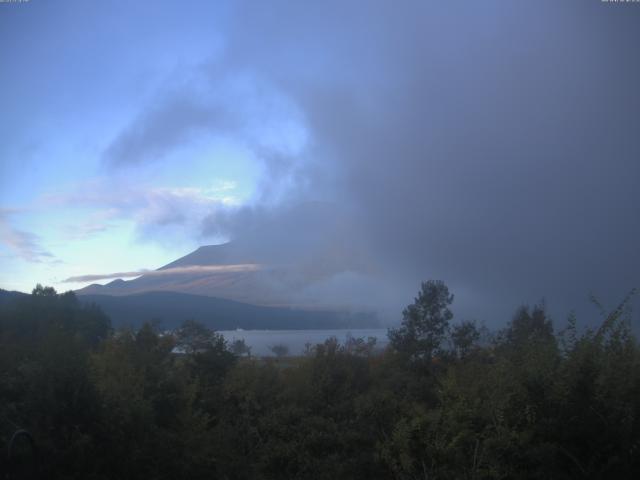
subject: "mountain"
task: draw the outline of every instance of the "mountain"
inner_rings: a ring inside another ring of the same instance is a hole
[[[77,291],[79,295],[127,295],[157,291],[170,291],[228,299],[257,305],[293,307],[303,309],[341,310],[347,305],[354,309],[353,296],[344,292],[355,288],[353,278],[359,275],[363,278],[375,271],[374,260],[368,257],[359,236],[356,218],[344,209],[327,202],[304,202],[285,209],[263,210],[258,213],[248,210],[242,226],[234,225],[234,241],[225,244],[203,246],[188,254],[155,270],[128,281],[117,280],[105,285],[94,284]]]
[[[118,279],[105,285],[93,284],[76,291],[80,295],[96,294],[101,295],[127,295],[157,291],[168,291],[230,299],[243,302],[261,304],[273,304],[274,296],[266,286],[268,282],[264,281],[265,273],[251,268],[233,267],[240,265],[255,265],[254,261],[241,257],[232,244],[203,246],[191,253],[155,270],[129,281]]]
[[[243,254],[237,243],[224,243],[226,244],[201,246],[196,250],[160,268],[159,270],[166,270],[179,267],[222,265],[257,263],[256,258],[252,259]]]
[[[21,298],[27,296],[28,294],[16,291],[9,291],[1,289],[0,290],[0,305],[11,302],[15,299]]]
[[[283,223],[271,222],[268,228],[258,229],[231,243],[202,246],[190,253],[153,271],[149,271],[132,280],[117,279],[105,285],[93,284],[75,291],[81,298],[99,303],[115,322],[135,323],[157,317],[172,322],[193,318],[215,324],[215,328],[328,328],[378,325],[372,313],[348,313],[356,310],[348,302],[351,298],[347,292],[353,285],[351,274],[362,270],[363,261],[355,250],[346,248],[348,243],[332,239],[329,234],[319,235],[312,228],[321,216],[336,218],[324,205],[314,205],[303,212],[291,211],[292,220]],[[293,223],[308,234],[292,237],[281,234]],[[344,230],[336,227],[335,236]],[[339,293],[343,293],[341,305]],[[334,244],[343,245],[339,249]]]
[[[320,329],[369,327],[373,324],[371,316],[364,314],[352,314],[341,312],[313,311],[252,305],[224,299],[173,292],[150,292],[124,296],[94,295],[84,295],[80,297],[81,301],[94,303],[100,306],[111,319],[114,326],[128,326],[137,327],[146,321],[160,320],[162,328],[173,329],[187,319],[195,319],[215,330],[252,329]]]
[[[226,243],[228,244],[204,246],[154,271],[148,272],[135,279],[127,281],[117,279],[105,285],[92,284],[75,292],[80,295],[110,295],[114,296],[129,295],[157,291],[169,291],[227,299],[250,304],[269,306],[284,306],[305,309],[340,310],[339,306],[318,302],[307,288],[330,276],[321,268],[331,268],[332,273],[336,270],[334,266],[329,267],[331,262],[336,263],[338,259],[327,259],[317,255],[312,257],[313,265],[303,263],[297,258],[293,261],[272,264],[273,257],[266,250],[254,249],[252,255],[245,254],[249,249],[239,243]]]
[[[322,329],[370,327],[378,324],[371,315],[353,313],[258,306],[224,299],[173,292],[148,292],[139,294],[115,296],[109,295],[83,295],[78,297],[81,302],[97,304],[108,315],[114,327],[130,326],[136,328],[148,321],[160,321],[160,328],[171,329],[178,327],[184,320],[191,319],[196,320],[215,330],[254,329]],[[25,293],[0,289],[0,307],[29,296]]]
[[[105,285],[93,284],[75,292],[80,295],[104,295],[119,296],[161,291],[174,292],[234,300],[239,302],[270,306],[294,306],[288,294],[285,271],[274,268],[263,268],[254,263],[231,263],[229,258],[221,259],[220,250],[224,251],[225,245],[202,247],[192,253],[156,270],[129,281],[118,279]]]

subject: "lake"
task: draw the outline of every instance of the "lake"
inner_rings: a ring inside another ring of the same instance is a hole
[[[364,338],[373,337],[377,339],[376,348],[383,348],[388,344],[387,329],[375,328],[377,329],[346,329],[324,330],[235,330],[219,331],[229,343],[242,338],[251,349],[251,354],[259,356],[269,356],[273,355],[269,347],[276,345],[285,345],[289,350],[289,355],[298,355],[305,352],[305,344],[310,343],[314,345],[323,342],[331,337],[336,337],[342,345],[349,336],[356,338]]]

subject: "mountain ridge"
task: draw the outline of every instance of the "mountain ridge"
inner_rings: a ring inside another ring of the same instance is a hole
[[[115,327],[125,326],[138,327],[147,321],[159,320],[164,328],[176,328],[185,320],[191,319],[196,320],[215,330],[252,329],[318,329],[366,327],[377,326],[377,322],[373,314],[299,309],[253,305],[232,300],[174,292],[161,291],[119,296],[103,295],[84,295],[79,297],[83,302],[98,304],[110,318]]]

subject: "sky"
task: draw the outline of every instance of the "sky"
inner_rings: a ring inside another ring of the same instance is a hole
[[[491,323],[504,321],[519,304],[544,301],[558,318],[573,310],[593,314],[585,305],[590,292],[611,307],[633,287],[640,287],[640,27],[640,4],[592,0],[503,2],[273,1],[117,1],[31,0],[0,5],[0,289],[30,291],[37,282],[63,290],[90,284],[66,280],[75,277],[114,279],[114,273],[156,269],[203,245],[235,241],[250,255],[260,249],[264,263],[296,262],[308,294],[396,312],[413,299],[422,280],[442,278],[456,295],[455,305],[463,316]]]

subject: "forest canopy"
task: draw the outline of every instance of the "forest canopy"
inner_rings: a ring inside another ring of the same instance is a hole
[[[502,330],[492,333],[473,322],[454,319],[450,307],[455,298],[442,281],[424,282],[414,302],[403,311],[400,327],[389,330],[390,346],[379,352],[372,340],[350,338],[344,345],[333,339],[308,348],[305,355],[293,357],[280,347],[276,358],[256,358],[246,345],[228,345],[221,335],[192,320],[170,333],[149,322],[138,329],[113,329],[100,308],[79,302],[73,292],[58,294],[54,289],[38,285],[31,295],[0,303],[0,447],[7,450],[17,429],[28,432],[36,445],[2,456],[1,470],[11,478],[86,479],[184,478],[263,479],[565,478],[636,478],[640,471],[640,351],[627,319],[629,296],[594,329],[580,329],[573,317],[557,330],[542,305],[520,307]]]

